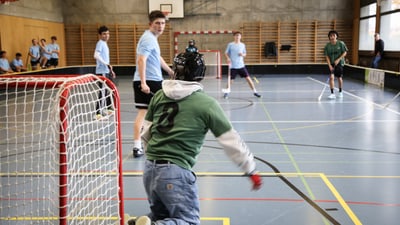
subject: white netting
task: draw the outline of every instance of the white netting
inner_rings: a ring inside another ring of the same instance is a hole
[[[212,77],[221,78],[221,58],[220,51],[218,50],[200,50],[199,53],[202,54],[203,54],[205,63],[206,65],[206,72],[205,76],[208,77]]]
[[[119,132],[115,93],[104,81],[93,75],[86,75],[73,77],[30,77],[6,78],[0,77],[0,176],[0,225],[33,224],[119,224],[120,220],[122,199],[122,189],[119,185],[121,177],[119,151]],[[113,107],[102,104],[104,108],[98,109],[109,114],[101,120],[96,119],[96,103],[105,102],[107,97]],[[104,96],[104,101],[99,101],[99,93],[100,89],[109,96]]]

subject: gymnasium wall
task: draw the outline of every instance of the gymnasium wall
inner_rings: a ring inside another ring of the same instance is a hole
[[[19,0],[8,4],[0,4],[0,15],[7,15],[32,19],[42,20],[46,21],[63,23],[64,21],[63,17],[62,0]]]
[[[348,46],[351,46],[353,11],[353,1],[347,0],[282,0],[278,1],[266,0],[252,0],[248,1],[234,0],[184,0],[185,14],[184,19],[170,19],[166,31],[161,38],[161,45],[163,57],[171,64],[174,52],[183,51],[189,39],[196,39],[198,49],[224,51],[227,43],[233,40],[231,33],[206,35],[190,34],[191,31],[220,31],[239,30],[243,31],[243,41],[247,44],[248,52],[247,63],[252,64],[277,63],[319,63],[324,61],[321,48],[328,41],[326,34],[329,29],[338,29]],[[83,1],[69,0],[42,0],[38,1],[20,0],[7,6],[0,6],[0,15],[18,16],[27,20],[31,27],[40,27],[44,21],[58,23],[59,27],[65,26],[65,34],[63,39],[56,33],[60,40],[62,51],[67,56],[63,57],[66,65],[82,65],[95,64],[92,56],[97,36],[96,28],[100,25],[105,24],[109,26],[111,30],[110,47],[112,64],[131,64],[135,62],[135,45],[139,36],[147,26],[148,0],[87,0]],[[17,46],[29,45],[33,35],[47,37],[49,33],[54,33],[51,27],[36,34],[29,31],[21,37],[13,37],[25,28],[12,29],[12,21],[7,24],[9,30],[0,27],[3,46],[13,46],[12,42],[21,42]],[[278,50],[282,45],[292,45],[291,51],[279,51],[276,57],[264,57],[264,44],[269,41],[276,42]],[[187,32],[187,34],[176,35],[177,32]],[[11,47],[13,53],[15,47]]]
[[[169,19],[168,28],[161,37],[164,43],[161,47],[164,57],[168,58],[167,62],[171,63],[171,59],[175,53],[184,51],[188,40],[195,39],[197,47],[202,50],[219,50],[224,53],[227,43],[233,40],[231,33],[225,31],[239,30],[243,31],[243,39],[248,49],[248,56],[245,61],[252,64],[273,63],[319,63],[324,60],[321,56],[323,46],[328,40],[326,35],[329,29],[339,29],[348,47],[352,47],[353,1],[347,0],[282,0],[278,1],[266,0],[253,0],[249,1],[231,0],[184,0],[185,15],[183,19]],[[132,43],[133,39],[125,41],[126,47],[121,48],[120,41],[122,36],[137,38],[141,36],[141,26],[147,27],[148,1],[138,0],[120,0],[98,1],[90,0],[79,2],[72,0],[66,0],[62,2],[64,10],[64,22],[68,33],[75,37],[75,43],[82,40],[83,46],[75,46],[74,50],[83,49],[83,53],[68,53],[68,56],[78,56],[76,60],[86,64],[91,60],[89,41],[94,42],[97,38],[88,36],[89,32],[96,32],[92,27],[104,24],[111,28],[110,49],[120,46],[113,54],[119,56],[113,58],[113,63],[135,63],[134,52],[136,42]],[[278,49],[282,45],[292,45],[290,52],[279,51],[277,57],[264,57],[263,50],[265,42],[276,42]],[[132,53],[127,51],[126,60],[117,53],[124,49],[133,49]],[[219,34],[206,34],[214,31]],[[74,61],[68,65],[77,65]],[[225,64],[225,56],[221,60]],[[177,31],[184,33],[176,35]],[[351,52],[347,59],[351,59]]]
[[[251,0],[247,1],[237,0],[184,0],[184,19],[171,19],[170,24],[178,30],[223,30],[236,29],[238,25],[244,22],[249,22],[262,21],[266,22],[273,21],[288,21],[337,20],[353,21],[353,0],[282,0],[278,1],[272,0]],[[64,19],[65,24],[95,23],[122,24],[127,24],[136,23],[140,24],[147,23],[148,5],[148,0],[87,0],[83,1],[69,0],[62,0],[63,7]]]
[[[245,42],[247,51],[246,62],[247,65],[267,64],[325,64],[326,62],[323,51],[324,46],[328,41],[327,35],[330,30],[335,29],[340,33],[341,39],[346,43],[348,48],[352,49],[352,25],[343,21],[319,21],[256,22],[251,22],[243,23],[234,30],[239,30],[243,32],[242,39]],[[171,23],[168,23],[164,32],[159,38],[161,53],[166,62],[171,64],[173,60],[174,55],[184,50],[188,39],[195,39],[197,47],[204,50],[219,50],[223,56],[227,43],[233,41],[232,32],[226,32],[224,31],[212,33],[196,31],[196,34],[190,33],[183,33],[177,32]],[[135,64],[136,60],[135,50],[137,42],[145,29],[149,26],[145,24],[106,24],[110,30],[110,38],[109,42],[111,63],[119,65],[131,64]],[[93,56],[94,47],[97,40],[97,29],[100,24],[70,24],[64,26],[69,38],[66,41],[67,47],[67,59],[68,65],[90,65],[95,63]],[[265,46],[266,41],[275,43],[276,51],[275,55],[266,55]],[[351,60],[352,52],[350,51],[347,56],[347,59]],[[225,57],[222,57],[222,64],[226,63]],[[284,46],[290,46],[289,50]]]
[[[9,4],[9,5],[0,4],[0,49],[7,51],[7,56],[10,61],[14,58],[16,53],[18,52],[22,53],[24,62],[25,63],[31,42],[32,38],[40,39],[45,38],[48,44],[51,42],[50,37],[54,35],[57,36],[57,42],[60,46],[61,50],[59,62],[59,66],[66,66],[65,47],[65,39],[64,26],[61,5],[61,0],[42,0],[38,1],[26,0],[21,0]]]

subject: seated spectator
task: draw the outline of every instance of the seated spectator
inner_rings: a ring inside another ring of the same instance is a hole
[[[374,56],[372,60],[371,67],[374,68],[378,68],[379,63],[381,60],[383,56],[384,52],[384,41],[380,38],[380,34],[378,33],[377,32],[374,36],[375,38],[375,42],[374,53],[373,51]]]
[[[10,65],[10,66],[14,72],[22,72],[27,71],[26,67],[24,66],[22,58],[22,54],[20,53],[16,53],[15,59],[13,59]]]
[[[9,62],[7,58],[7,52],[2,50],[1,52],[0,50],[0,74],[2,74],[13,73],[13,72],[10,66]]]
[[[43,69],[47,68],[49,65],[49,61],[51,57],[51,51],[50,46],[46,44],[46,41],[43,37],[40,41],[40,50],[41,54],[40,63],[40,67]]]

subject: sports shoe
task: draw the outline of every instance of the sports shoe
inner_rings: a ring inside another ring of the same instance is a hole
[[[341,92],[340,91],[337,97],[339,98],[343,98],[343,93]]]
[[[329,95],[328,98],[331,99],[335,99],[336,97],[333,93]]]
[[[136,158],[138,158],[144,155],[144,153],[143,149],[140,149],[136,147],[134,147],[133,150],[133,156]]]
[[[108,109],[107,111],[107,115],[111,115],[114,114],[114,110],[112,109]]]
[[[228,93],[224,93],[223,98],[226,99],[228,98]]]
[[[135,219],[132,219],[128,220],[128,225],[151,225],[155,223],[152,223],[149,217],[145,216],[142,216]]]
[[[254,96],[256,96],[257,98],[261,98],[261,95],[256,92],[255,91]]]
[[[135,225],[136,223],[136,219],[130,219],[127,221],[128,225]]]
[[[94,118],[94,119],[99,121],[106,120],[107,120],[108,117],[102,115],[102,114],[99,113],[95,115]]]

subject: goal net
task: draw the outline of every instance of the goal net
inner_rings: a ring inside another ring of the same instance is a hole
[[[218,50],[199,50],[199,54],[203,54],[205,63],[206,65],[206,69],[205,76],[211,77],[215,77],[218,79],[222,78],[221,77],[221,58],[220,51]]]
[[[120,129],[119,96],[114,84],[110,80],[90,74],[79,76],[14,76],[0,77],[0,221],[1,225],[40,224],[58,224],[62,225],[73,224],[118,224],[123,225],[123,203],[121,141]],[[104,116],[99,120],[95,115],[100,111]],[[101,104],[105,102],[110,102],[110,104]]]

